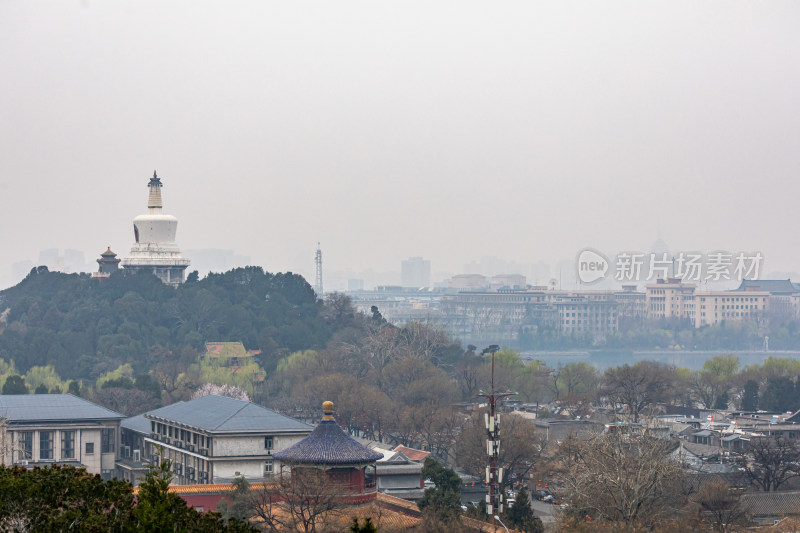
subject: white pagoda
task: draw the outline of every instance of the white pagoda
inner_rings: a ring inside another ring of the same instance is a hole
[[[133,221],[135,242],[128,257],[123,259],[121,265],[127,270],[146,270],[151,271],[166,284],[176,286],[184,281],[185,270],[191,262],[182,256],[175,240],[178,221],[176,217],[162,213],[161,182],[154,170],[153,177],[149,180],[148,214],[136,216]]]

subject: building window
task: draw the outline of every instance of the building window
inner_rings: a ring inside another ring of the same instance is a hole
[[[86,443],[85,444],[85,453],[88,455],[94,454],[94,443],[88,442]]]
[[[265,439],[265,449],[270,450],[270,452],[273,448],[273,437],[271,436],[266,436]]]
[[[266,476],[270,476],[273,474],[274,466],[273,460],[269,460],[265,461],[264,470],[264,474],[266,478]]]
[[[115,432],[113,428],[103,428],[101,431],[101,453],[113,453],[115,450]]]
[[[75,459],[75,431],[61,431],[61,455],[62,459]]]
[[[34,435],[32,431],[24,431],[19,433],[19,443],[20,459],[27,460],[31,460],[33,451],[33,441]]]
[[[39,456],[40,460],[52,460],[54,456],[53,455],[53,431],[40,431],[40,451]]]

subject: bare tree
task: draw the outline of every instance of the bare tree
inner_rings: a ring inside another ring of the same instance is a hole
[[[636,439],[617,433],[596,434],[585,441],[571,441],[569,468],[565,480],[565,487],[571,503],[567,510],[568,515],[625,524],[631,526],[650,527],[674,515],[684,502],[683,476],[681,466],[669,456],[673,446],[666,440],[643,437]]]
[[[352,302],[352,298],[344,293],[336,292],[328,294],[325,298],[325,311],[327,316],[334,322],[341,324],[353,321],[356,314],[356,310]]]
[[[648,361],[642,361],[632,365],[625,365],[607,369],[604,375],[603,393],[610,402],[618,407],[626,406],[633,422],[638,422],[641,414],[649,407],[660,401],[668,395],[675,376],[674,369],[659,363]]]
[[[343,498],[346,491],[344,484],[335,480],[323,469],[306,468],[293,470],[291,475],[279,475],[274,483],[266,483],[262,489],[250,491],[248,506],[252,517],[259,519],[267,531],[301,531],[308,533],[327,531],[342,518],[342,509],[347,505]]]
[[[743,454],[745,472],[751,482],[761,490],[767,492],[777,490],[791,479],[800,476],[800,448],[795,441],[781,437],[759,437],[751,439],[749,446]]]
[[[506,479],[523,478],[530,472],[545,451],[547,442],[545,433],[538,432],[533,423],[518,416],[509,414],[501,417],[501,429],[500,464],[504,465]],[[482,474],[486,465],[486,444],[487,432],[484,421],[483,413],[479,413],[468,422],[457,442],[455,447],[456,461],[458,465],[475,474]]]
[[[96,390],[92,392],[90,397],[91,401],[127,416],[133,416],[155,408],[159,407],[161,403],[159,399],[153,393],[136,389],[128,389],[116,387],[109,387]]]
[[[715,533],[729,533],[743,529],[747,522],[747,509],[741,502],[741,491],[732,488],[729,484],[722,480],[712,480],[701,485],[698,491],[691,498],[692,502],[697,506],[700,517],[710,523]]]

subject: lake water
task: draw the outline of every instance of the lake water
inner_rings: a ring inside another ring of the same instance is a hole
[[[676,351],[664,350],[658,351],[606,350],[568,351],[563,352],[545,351],[521,351],[521,357],[525,360],[541,360],[549,367],[554,368],[560,365],[585,361],[601,370],[611,367],[634,363],[644,360],[650,360],[694,370],[701,369],[706,360],[721,354],[731,353],[739,357],[741,367],[749,365],[760,364],[768,357],[800,359],[800,351],[728,351],[724,350],[712,351]]]

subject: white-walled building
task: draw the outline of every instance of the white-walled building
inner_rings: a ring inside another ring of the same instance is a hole
[[[235,477],[243,477],[251,481],[261,481],[278,471],[280,464],[273,459],[273,454],[298,442],[312,431],[313,427],[250,402],[216,395],[208,395],[186,402],[181,402],[153,410],[123,422],[122,427],[126,456],[128,446],[142,446],[143,448],[132,448],[130,455],[118,463],[119,476],[133,481],[145,462],[156,463],[164,458],[172,461],[176,484],[230,483]]]
[[[56,463],[66,465],[85,467],[89,473],[102,475],[105,480],[113,477],[119,446],[119,428],[123,415],[69,394],[28,394],[24,395],[0,395],[0,415],[6,420],[0,431],[0,456],[3,465],[45,466]]]
[[[148,198],[148,214],[136,216],[133,221],[135,242],[131,249],[130,256],[122,260],[122,266],[127,270],[149,270],[166,284],[176,286],[184,281],[184,272],[191,262],[182,256],[179,248],[175,241],[178,222],[178,218],[162,213],[161,182],[155,172],[148,184],[149,193]]]

